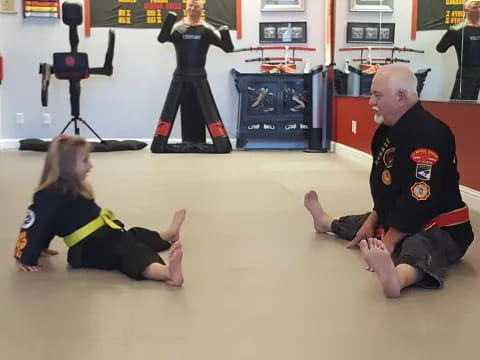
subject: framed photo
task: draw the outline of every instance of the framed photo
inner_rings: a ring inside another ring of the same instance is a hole
[[[304,0],[261,0],[261,10],[264,11],[304,11]]]
[[[350,11],[374,11],[389,12],[393,12],[393,0],[350,0]]]
[[[259,29],[259,43],[307,43],[307,22],[261,22]]]
[[[367,23],[347,22],[347,43],[366,43],[389,44],[394,43],[395,27],[395,23]]]
[[[15,0],[0,0],[0,13],[4,13],[9,14],[7,13],[13,14],[17,13],[16,8]]]

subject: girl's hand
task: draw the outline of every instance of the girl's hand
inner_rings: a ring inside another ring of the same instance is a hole
[[[42,270],[41,266],[37,265],[32,266],[28,265],[25,265],[17,261],[17,265],[19,269],[20,270],[24,272],[37,272]]]

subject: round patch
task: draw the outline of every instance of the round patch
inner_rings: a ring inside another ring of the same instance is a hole
[[[27,212],[24,222],[22,226],[22,229],[27,229],[31,227],[34,224],[35,220],[35,214],[32,210],[28,209]]]
[[[383,171],[382,176],[382,182],[386,185],[390,185],[392,183],[392,179],[390,171],[386,169],[386,170]]]
[[[394,156],[395,152],[395,148],[390,148],[386,150],[383,156],[383,161],[385,165],[387,168],[391,168],[393,164]]]
[[[413,197],[418,200],[422,201],[423,200],[427,200],[431,194],[430,190],[430,186],[424,182],[417,182],[410,188],[411,190],[412,197]]]

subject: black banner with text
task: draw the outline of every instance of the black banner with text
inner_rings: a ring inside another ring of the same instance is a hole
[[[113,27],[136,28],[161,28],[163,21],[170,11],[177,13],[179,19],[185,16],[185,7],[187,0],[89,0],[90,4],[90,27]],[[205,12],[206,20],[215,26],[227,25],[232,30],[236,30],[236,0],[204,0]]]
[[[429,30],[442,30],[447,29],[451,26],[459,23],[463,21],[465,16],[464,9],[464,5],[465,0],[418,0],[418,10],[417,29],[418,31]]]

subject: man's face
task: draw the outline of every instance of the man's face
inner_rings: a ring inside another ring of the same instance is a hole
[[[398,110],[399,104],[398,91],[392,89],[388,87],[388,83],[386,78],[383,74],[379,73],[373,79],[371,87],[371,93],[369,101],[369,105],[374,112],[374,119],[378,124],[383,123],[386,125],[391,126],[398,120],[396,115]]]
[[[203,5],[202,1],[198,0],[189,0],[187,3],[186,8],[188,17],[189,16],[201,16],[202,14],[203,9]]]

